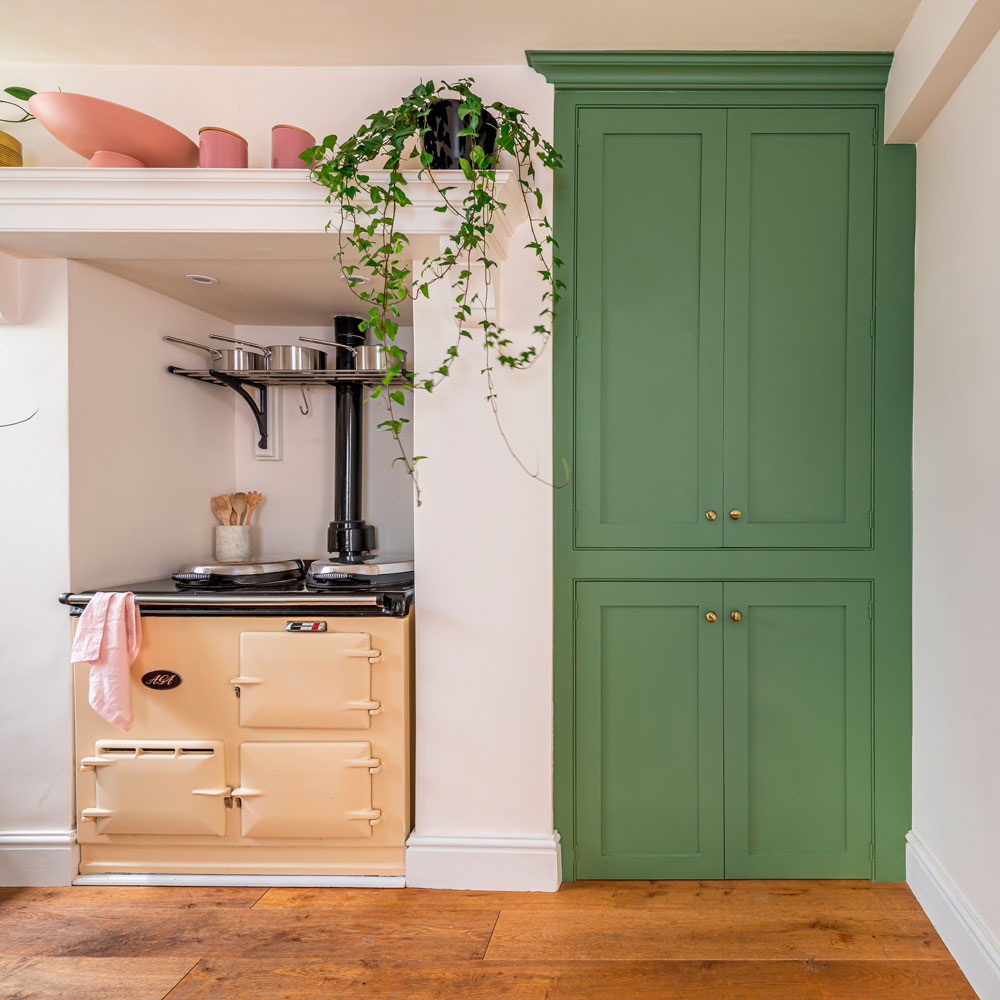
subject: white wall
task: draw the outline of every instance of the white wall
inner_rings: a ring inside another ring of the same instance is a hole
[[[67,262],[31,260],[21,265],[22,323],[15,327],[0,326],[0,364],[8,374],[0,403],[0,423],[10,423],[38,409],[37,415],[25,424],[0,429],[3,452],[3,487],[0,491],[0,543],[6,584],[0,606],[0,674],[4,691],[0,704],[0,738],[5,765],[0,771],[0,885],[47,884],[67,881],[73,869],[73,798],[71,789],[72,713],[70,694],[69,629],[66,611],[56,601],[69,582],[69,528],[67,282]]]
[[[256,489],[267,498],[254,516],[258,527],[253,537],[256,551],[267,554],[314,558],[327,557],[327,527],[333,516],[335,397],[333,389],[307,389],[309,415],[301,414],[302,398],[298,388],[276,390],[281,402],[280,460],[255,460],[256,424],[248,408],[241,401],[236,408],[236,469],[233,489]],[[377,527],[379,552],[413,554],[412,490],[402,466],[392,466],[393,440],[375,427],[386,416],[374,401],[364,405],[364,517]],[[273,327],[237,325],[238,335],[258,344],[298,344],[300,336],[335,340],[333,327]],[[401,328],[397,343],[405,350],[412,350],[412,328]],[[412,426],[404,436],[408,449],[412,454]],[[402,414],[412,419],[412,404],[407,404]]]
[[[417,832],[407,861],[416,884],[553,889],[558,884],[558,846],[552,827],[551,754],[551,491],[523,473],[504,449],[486,404],[479,359],[473,351],[438,393],[417,400],[415,449],[424,456],[424,504],[418,513],[414,541],[418,578],[416,777]],[[285,68],[39,66],[7,64],[5,80],[38,90],[63,88],[126,103],[165,120],[194,137],[200,125],[222,125],[250,139],[250,166],[267,165],[271,124],[290,121],[322,135],[347,135],[375,108],[393,103],[420,80],[473,75],[483,96],[524,108],[545,135],[551,135],[553,88],[526,66],[457,67]],[[271,494],[260,515],[268,547],[299,547],[299,535],[279,531],[277,511],[302,513],[314,546],[331,517],[329,492],[313,492],[308,507],[297,505],[277,463],[250,463],[247,417],[237,406],[234,481]],[[501,377],[501,397],[508,433],[520,453],[547,475],[551,468],[551,389],[547,357],[531,373]],[[526,232],[512,240],[512,259],[504,265],[502,321],[518,342],[529,336],[536,317],[532,255],[522,249]],[[438,287],[433,301],[420,304],[414,319],[417,367],[431,363],[454,332],[445,288]],[[298,482],[322,488],[331,472],[310,460],[320,449],[314,433],[298,439],[297,428],[328,421],[326,413],[301,423],[294,394],[285,393],[285,448],[294,448]],[[368,515],[381,529],[381,548],[408,548],[405,526],[388,538],[386,528],[399,523],[402,473],[388,473],[392,493],[369,490]],[[25,142],[27,165],[76,165],[82,162],[33,123],[9,128]],[[373,450],[388,458],[388,441],[370,433],[369,468],[380,467]],[[98,550],[74,537],[93,564]],[[87,505],[96,513],[102,502],[92,489]],[[213,389],[190,386],[190,392],[213,393]],[[68,739],[68,723],[57,730]]]
[[[207,385],[174,376],[165,371],[168,364],[205,365],[191,362],[196,352],[162,341],[163,334],[207,343],[208,334],[232,335],[232,325],[85,263],[69,262],[70,525],[71,557],[69,584],[75,591],[169,576],[181,563],[202,559],[212,551],[214,518],[209,497],[235,488],[234,417],[235,395]]]
[[[985,963],[963,958],[976,934],[951,933],[945,917],[939,928],[982,997],[1000,997],[1000,949],[1000,865],[998,861],[1000,746],[1000,676],[995,609],[1000,601],[1000,524],[994,512],[1000,495],[1000,279],[1000,188],[997,171],[1000,156],[1000,40],[995,39],[918,143],[914,438],[913,687],[913,830],[908,878],[931,917],[957,906],[965,923],[992,944],[993,956]]]
[[[407,856],[407,884],[437,887],[556,889],[559,882],[558,838],[552,828],[552,489],[524,473],[506,449],[487,404],[483,354],[477,343],[467,342],[451,376],[432,395],[418,394],[415,403],[415,450],[428,458],[420,466],[423,503],[414,516],[418,613],[416,709],[416,823]],[[530,371],[497,371],[499,403],[505,432],[520,458],[546,481],[552,478],[552,415],[550,354],[546,352]],[[522,249],[530,237],[527,222],[511,238],[511,254],[500,270],[500,323],[519,347],[530,343],[542,289],[532,252]],[[430,301],[420,299],[413,305],[418,370],[435,369],[456,337],[451,289],[434,286]],[[536,89],[504,98],[527,109],[544,134],[551,134],[552,98]]]

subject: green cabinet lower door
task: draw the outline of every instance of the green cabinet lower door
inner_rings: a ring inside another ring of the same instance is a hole
[[[725,775],[726,877],[737,878],[869,878],[872,813],[871,752],[870,586],[860,582],[798,582],[794,583],[737,583],[725,585]]]
[[[576,779],[578,876],[584,878],[718,878],[723,876],[722,607],[723,587],[718,583],[588,582],[577,584]],[[718,613],[719,621],[707,621],[708,612]]]

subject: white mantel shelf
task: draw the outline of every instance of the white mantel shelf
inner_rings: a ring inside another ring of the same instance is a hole
[[[0,172],[0,250],[16,257],[64,257],[80,259],[232,259],[329,258],[335,250],[335,237],[324,231],[326,224],[337,217],[336,209],[325,201],[325,191],[303,170],[248,169],[56,168],[7,168]],[[455,220],[451,213],[433,211],[443,200],[429,179],[417,180],[415,171],[408,176],[407,193],[413,204],[397,213],[399,228],[410,236],[415,258],[437,253],[440,239],[452,233]],[[493,251],[498,259],[505,259],[510,236],[527,216],[514,171],[497,171],[497,196],[508,208],[494,218]],[[448,197],[459,200],[470,185],[459,170],[436,173],[439,184],[455,188]],[[370,171],[371,177],[387,176],[385,171]]]

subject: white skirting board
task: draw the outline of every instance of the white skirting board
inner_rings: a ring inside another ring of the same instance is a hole
[[[557,891],[561,883],[561,860],[558,831],[545,834],[470,836],[434,835],[415,832],[407,840],[406,863],[406,885],[414,887],[448,889],[535,891]]]
[[[906,874],[909,887],[981,1000],[1000,1000],[1000,945],[985,926],[935,857],[912,830],[907,836]]]
[[[79,851],[74,830],[59,831],[0,831],[0,886],[51,886],[70,885],[79,868]]]
[[[321,875],[201,874],[194,875],[151,873],[98,874],[78,875],[73,880],[73,885],[134,886],[225,886],[320,888],[398,888],[405,885],[404,876]]]

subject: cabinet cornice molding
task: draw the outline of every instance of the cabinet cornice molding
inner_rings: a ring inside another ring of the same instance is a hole
[[[803,52],[621,51],[528,50],[526,54],[528,64],[561,90],[680,90],[703,91],[738,90],[846,90],[883,91],[893,56],[887,52]]]

